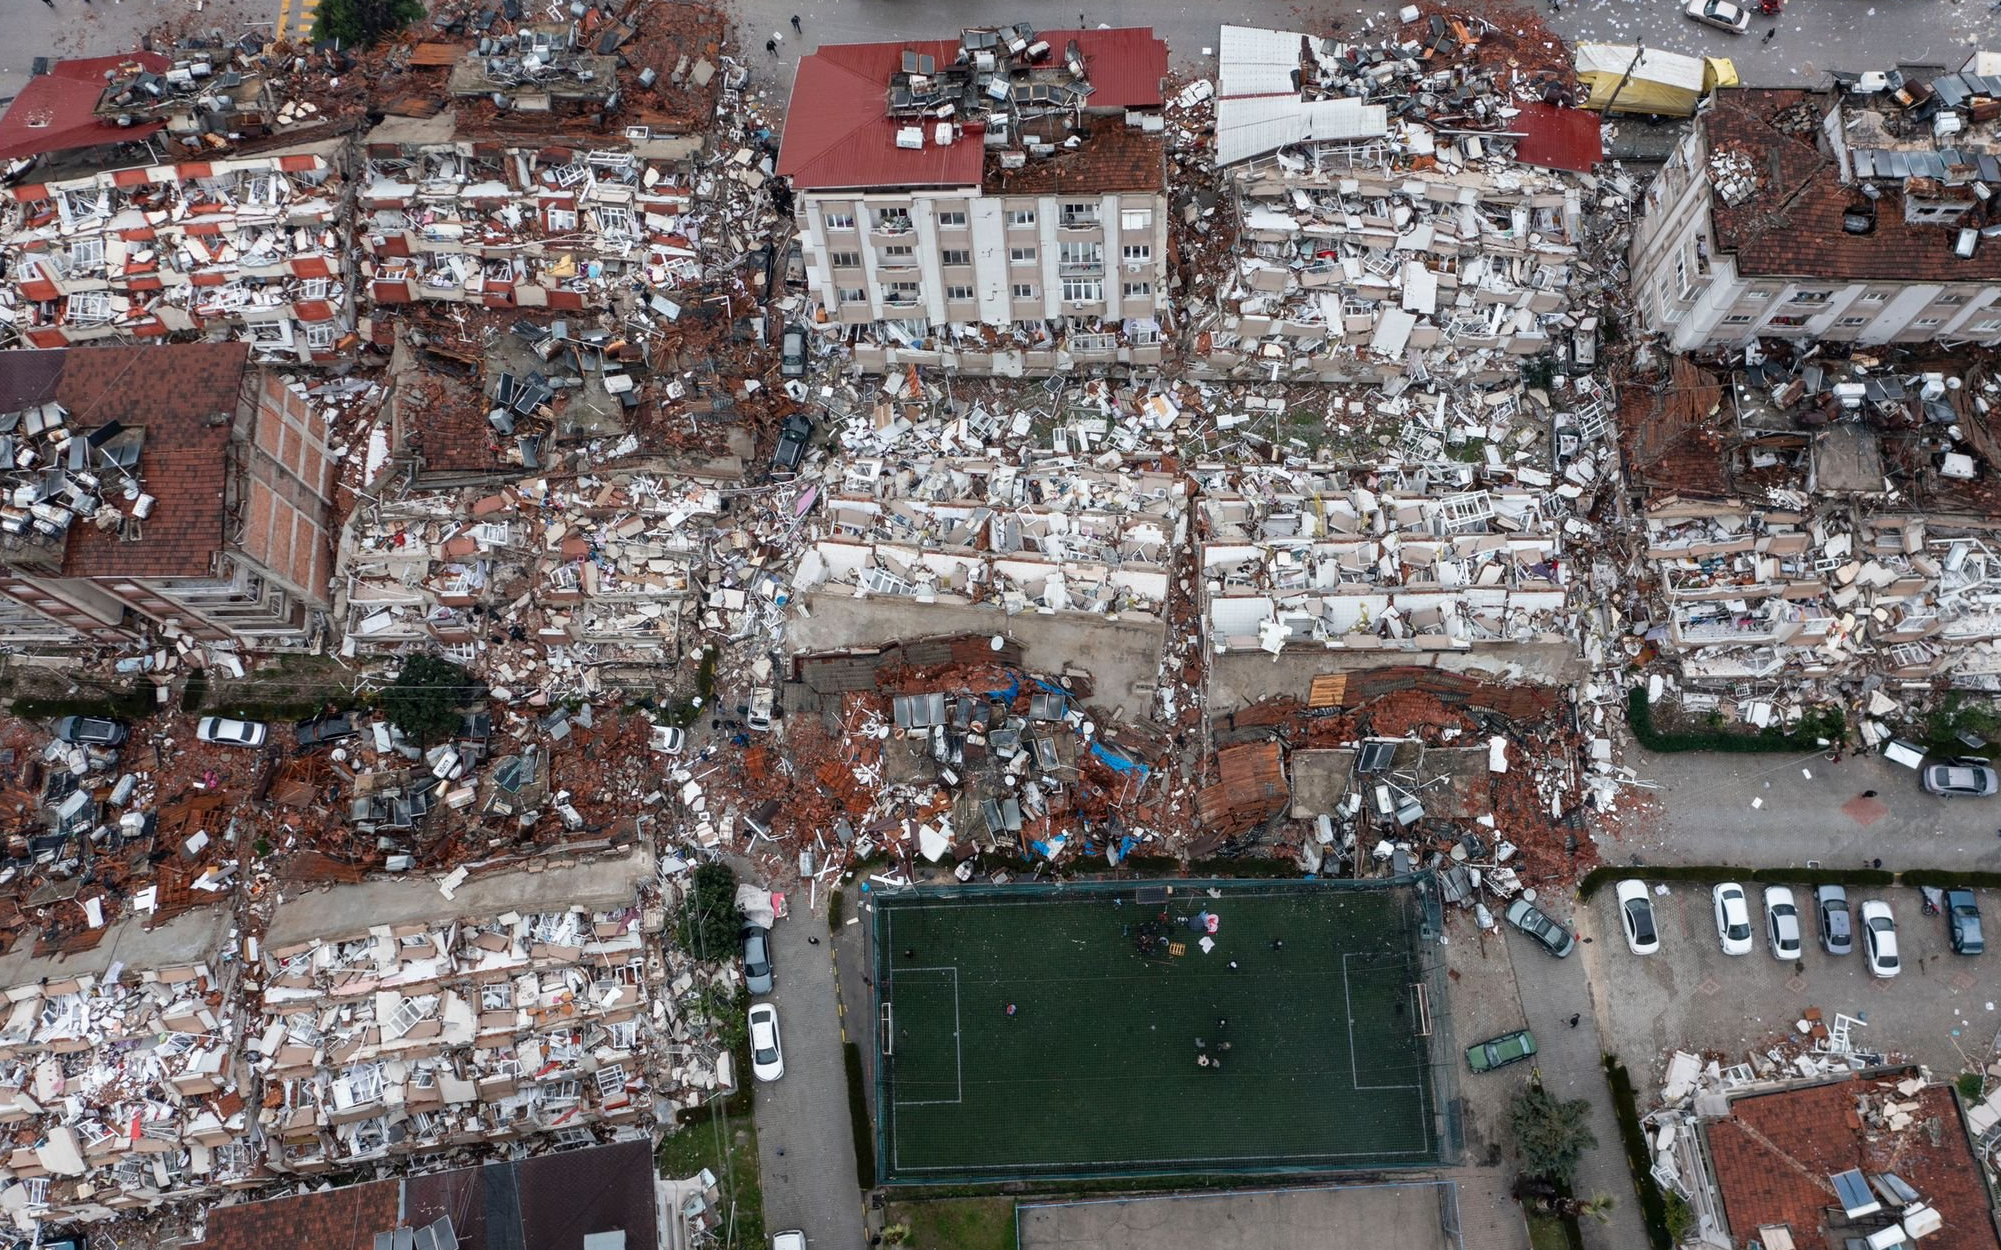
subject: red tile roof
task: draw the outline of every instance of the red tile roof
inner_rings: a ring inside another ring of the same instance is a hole
[[[989,159],[984,184],[989,193],[1026,195],[1133,191],[1164,192],[1166,175],[1164,135],[1126,126],[1121,118],[1099,118],[1090,136],[1073,149],[1060,148],[1056,154],[1045,158],[1030,157],[1020,169],[1001,169],[997,156]]]
[[[144,490],[157,500],[138,540],[128,541],[84,521],[72,524],[61,571],[67,577],[158,577],[206,575],[224,539],[225,453],[249,355],[247,343],[220,343],[11,351],[0,353],[0,410],[12,410],[52,398],[68,410],[70,427],[89,431],[114,420],[145,432],[138,467]]]
[[[106,87],[106,73],[135,63],[154,73],[164,73],[171,65],[166,57],[156,53],[138,52],[124,55],[56,61],[49,73],[32,78],[23,86],[0,121],[0,161],[115,142],[141,140],[163,128],[163,124],[154,120],[123,128],[96,116],[95,109]]]
[[[978,186],[983,166],[983,128],[968,126],[960,139],[941,148],[932,142],[930,125],[922,149],[897,148],[894,135],[901,124],[887,114],[888,89],[906,48],[949,65],[959,55],[957,39],[825,46],[799,61],[776,171],[799,190],[881,187]],[[1036,35],[1059,52],[1074,38],[1085,58],[1088,78],[1096,89],[1087,102],[1092,109],[1150,108],[1162,105],[1161,85],[1167,70],[1166,45],[1146,27],[1107,30],[1045,31]]]
[[[263,1201],[210,1207],[204,1241],[197,1243],[198,1250],[354,1250],[372,1250],[376,1234],[398,1227],[401,1182],[386,1180],[324,1191],[293,1195]]]
[[[1817,146],[1818,127],[1781,123],[1780,114],[1805,102],[1821,117],[1834,104],[1831,96],[1800,89],[1729,88],[1716,91],[1714,105],[1702,117],[1705,156],[1725,149],[1747,153],[1755,162],[1761,187],[1740,205],[1726,205],[1719,194],[1712,197],[1712,212],[1718,249],[1735,254],[1738,274],[1748,277],[1776,276],[1895,282],[1954,281],[1967,282],[2001,280],[2001,247],[1982,245],[1970,260],[1953,254],[1959,226],[1906,223],[1895,180],[1877,180],[1882,190],[1874,233],[1859,236],[1842,231],[1843,212],[1862,198],[1857,188],[1841,183],[1837,162]]]
[[[1788,1225],[1800,1250],[1843,1250],[1846,1236],[1823,1227],[1824,1208],[1838,1205],[1829,1176],[1858,1167],[1866,1172],[1894,1171],[1943,1216],[1944,1229],[1924,1241],[1925,1250],[1997,1250],[2001,1245],[1990,1218],[1981,1168],[1968,1147],[1952,1091],[1946,1086],[1929,1086],[1910,1099],[1921,1103],[1914,1126],[1901,1134],[1860,1128],[1854,1117],[1858,1095],[1867,1093],[1878,1106],[1886,1095],[1895,1099],[1894,1080],[1852,1080],[1732,1100],[1729,1117],[1705,1125],[1727,1224],[1740,1245],[1764,1225]],[[1943,1144],[1934,1148],[1922,1124],[1934,1116],[1944,1121]]]
[[[1558,107],[1538,102],[1521,104],[1519,115],[1509,123],[1507,129],[1524,132],[1516,147],[1516,158],[1524,163],[1538,167],[1588,173],[1603,160],[1601,116],[1589,110]]]

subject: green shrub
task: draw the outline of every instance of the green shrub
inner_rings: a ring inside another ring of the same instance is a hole
[[[1636,740],[1649,751],[1660,753],[1707,751],[1726,753],[1813,753],[1845,742],[1846,735],[1845,719],[1840,709],[1832,705],[1807,712],[1789,732],[1775,726],[1753,733],[1718,731],[1660,731],[1654,727],[1644,685],[1630,688],[1627,700],[1628,724]]]
[[[843,1044],[853,1140],[859,1186],[864,1192],[876,1187],[876,1157],[870,1120],[866,1105],[863,1061],[859,1045],[852,1040]]]
[[[206,669],[196,671],[189,676],[183,686],[181,708],[184,713],[192,715],[200,711],[206,699],[209,689],[209,677]]]
[[[351,49],[365,48],[424,17],[426,10],[423,0],[325,0],[318,9],[312,28],[313,41],[338,40],[343,47]]]
[[[1994,871],[1917,869],[1900,874],[1898,879],[1901,884],[1912,887],[1988,889],[2001,888],[2001,872]]]
[[[1653,1250],[1672,1250],[1691,1230],[1676,1235],[1671,1210],[1652,1175],[1652,1154],[1639,1118],[1634,1088],[1629,1073],[1616,1057],[1607,1054],[1603,1061],[1613,1104],[1634,1187],[1639,1198],[1643,1220]],[[1678,1195],[1666,1195],[1678,1201]],[[1688,1214],[1683,1202],[1684,1216]]]
[[[380,693],[380,706],[390,722],[419,742],[427,744],[448,738],[461,724],[460,708],[473,693],[465,668],[433,655],[414,655],[405,659],[394,682]]]
[[[1982,1098],[1984,1091],[1984,1081],[1980,1072],[1965,1072],[1956,1078],[1955,1084],[1961,1096],[1969,1103],[1976,1103]]]
[[[682,904],[676,923],[676,941],[698,959],[709,961],[730,958],[737,952],[743,921],[735,902],[736,876],[727,864],[711,863],[698,866],[693,873],[689,895]]]
[[[52,719],[70,715],[117,720],[137,720],[149,717],[158,710],[154,685],[143,684],[129,689],[95,690],[86,689],[74,695],[57,698],[26,698],[15,700],[8,710],[12,716],[22,719]]]
[[[1665,1206],[1665,1223],[1668,1237],[1672,1245],[1679,1246],[1693,1238],[1698,1230],[1698,1221],[1688,1202],[1677,1193],[1666,1191],[1663,1195]]]

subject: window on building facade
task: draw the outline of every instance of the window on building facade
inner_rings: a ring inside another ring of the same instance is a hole
[[[1964,294],[1942,294],[1933,303],[1938,306],[1961,306],[1967,302],[1968,296]]]
[[[885,286],[885,303],[897,305],[910,305],[918,302],[920,291],[919,283],[914,282],[890,282]]]
[[[1943,318],[1919,318],[1912,323],[1914,327],[1922,329],[1933,328],[1943,324]]]
[[[1011,288],[1011,295],[1014,300],[1030,300],[1036,298],[1036,290],[1033,284],[1027,283],[1014,283]]]
[[[1127,298],[1134,298],[1149,297],[1153,294],[1152,284],[1148,282],[1130,282],[1122,285],[1123,296]]]
[[[1036,211],[1030,207],[1026,209],[1009,209],[1008,214],[1008,225],[1012,227],[1033,227],[1036,223]]]
[[[1870,318],[1857,316],[1855,317],[1846,317],[1840,318],[1837,324],[1843,327],[1859,327],[1868,324]]]
[[[1131,231],[1150,230],[1152,226],[1152,209],[1123,209],[1120,214],[1122,231]]]
[[[964,228],[967,224],[967,213],[962,210],[946,210],[938,213],[938,223],[941,228]]]
[[[1087,228],[1100,224],[1099,205],[1094,202],[1067,202],[1061,205],[1060,216],[1062,225],[1071,228]]]
[[[1010,249],[1009,257],[1010,263],[1018,265],[1035,263],[1037,258],[1037,250],[1033,247],[1015,247]]]
[[[1066,268],[1096,268],[1102,266],[1102,244],[1095,242],[1059,242],[1059,266]]]
[[[883,231],[898,232],[910,229],[911,225],[910,212],[908,208],[897,207],[877,209],[875,223],[877,229]]]
[[[946,298],[950,301],[971,301],[974,297],[974,287],[967,285],[953,285],[946,288]]]
[[[963,266],[971,263],[969,250],[961,249],[944,249],[941,254],[941,263],[947,266]]]
[[[883,258],[889,261],[899,263],[908,263],[914,256],[914,248],[910,245],[890,245],[882,248],[880,253]]]
[[[867,294],[864,289],[856,288],[839,288],[838,293],[838,301],[843,304],[863,303],[867,302]]]
[[[1748,324],[1755,319],[1751,314],[1733,314],[1723,318],[1723,324],[1730,325],[1737,325]]]
[[[860,253],[852,251],[839,251],[830,253],[829,257],[830,265],[835,268],[859,268],[862,263]]]
[[[824,225],[827,230],[851,231],[855,229],[856,221],[852,212],[829,212],[824,215]]]
[[[1969,333],[1978,334],[1990,334],[2001,332],[2001,319],[1990,318],[1974,322],[1966,328]]]
[[[1152,252],[1151,244],[1127,244],[1122,246],[1122,256],[1125,261],[1131,263],[1145,262],[1150,261]]]
[[[1064,279],[1062,286],[1062,299],[1067,302],[1097,302],[1103,299],[1103,279],[1091,278]]]
[[[1824,304],[1830,301],[1833,292],[1826,290],[1802,290],[1794,293],[1790,298],[1790,302],[1797,304],[1808,305]]]

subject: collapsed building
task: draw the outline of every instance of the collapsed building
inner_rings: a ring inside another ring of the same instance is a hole
[[[1977,51],[1954,73],[1926,76],[1914,70],[1840,74],[1827,90],[1733,88],[1720,90],[1646,192],[1630,245],[1634,307],[1643,326],[1677,352],[1740,346],[1763,337],[1872,346],[1934,342],[2001,343],[2001,213],[1992,197],[2001,180],[2001,54]]]
[[[282,103],[247,50],[227,47],[170,56],[150,53],[58,63],[50,75],[34,79],[0,120],[0,157],[37,158],[41,165],[0,200],[0,317],[10,346],[52,347],[229,335],[250,343],[260,362],[324,365],[351,356],[357,344],[346,241],[348,204],[346,146],[310,103]]]
[[[815,325],[830,343],[845,344],[864,373],[935,364],[974,374],[1041,375],[1081,366],[1156,366],[1165,359],[1168,330],[1166,170],[1162,112],[1167,46],[1143,28],[1038,32],[1020,25],[965,30],[959,40],[824,46],[800,60],[776,170],[794,193]]]
[[[1610,280],[1589,249],[1590,172],[1602,157],[1596,116],[1543,102],[1563,87],[1556,70],[1532,71],[1507,55],[1515,43],[1486,24],[1433,17],[1396,39],[1366,44],[1249,27],[1223,26],[1216,91],[1216,159],[1225,179],[1235,245],[1227,280],[1188,309],[1195,376],[1366,383],[1421,381],[1479,386],[1514,378],[1525,359],[1551,352],[1588,370],[1595,357],[1597,317],[1573,310],[1591,286]]]
[[[2001,582],[1995,542],[1998,503],[1989,417],[2001,388],[1984,367],[1963,373],[1960,361],[1864,362],[1790,351],[1782,343],[1769,353],[1755,350],[1727,382],[1687,361],[1673,361],[1666,388],[1631,387],[1620,422],[1629,466],[1642,494],[1646,549],[1660,610],[1643,637],[1674,664],[1684,702],[1703,712],[1725,704],[1754,724],[1779,723],[1800,692],[1859,702],[1863,740],[1874,746],[1902,698],[1921,697],[1941,682],[1980,690],[2001,685]]]

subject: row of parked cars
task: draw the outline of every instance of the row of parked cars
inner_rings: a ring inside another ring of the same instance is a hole
[[[264,722],[211,716],[201,718],[195,727],[198,740],[209,744],[255,748],[264,746],[269,739],[271,725]],[[116,747],[129,737],[129,726],[117,720],[69,715],[56,721],[52,731],[64,743]],[[296,728],[298,746],[305,750],[357,735],[358,731],[348,716],[341,714],[300,722]]]

